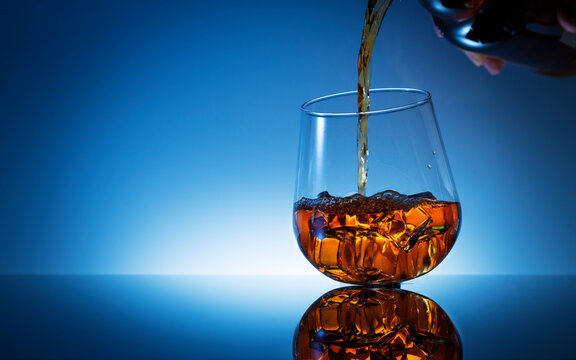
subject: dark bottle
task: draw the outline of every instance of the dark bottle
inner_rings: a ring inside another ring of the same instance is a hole
[[[576,35],[563,30],[556,20],[556,1],[544,0],[420,0],[421,4],[430,12],[437,27],[446,39],[462,49],[500,58],[512,63],[528,67],[535,71],[551,75],[567,75],[576,72]]]

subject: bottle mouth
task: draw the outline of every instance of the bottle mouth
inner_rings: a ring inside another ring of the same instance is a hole
[[[485,0],[420,0],[420,2],[433,16],[448,20],[458,21],[458,22],[467,20],[475,16],[484,4]]]
[[[333,94],[313,99],[306,102],[301,106],[301,110],[308,115],[322,117],[342,117],[349,116],[372,115],[395,112],[414,108],[431,102],[431,93],[425,90],[406,88],[377,88],[369,90],[370,105],[371,110],[364,112],[357,111],[357,99],[358,91],[350,91]]]

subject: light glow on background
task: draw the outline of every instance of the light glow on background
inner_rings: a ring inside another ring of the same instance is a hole
[[[356,62],[366,4],[357,1],[225,2],[126,0],[117,2],[29,1],[3,2],[0,6],[0,40],[3,50],[0,65],[0,273],[241,274],[317,274],[300,253],[292,232],[291,218],[301,103],[310,99],[356,88]],[[576,154],[573,139],[576,78],[552,79],[510,65],[496,78],[471,64],[464,55],[434,34],[428,15],[416,2],[398,1],[392,5],[373,53],[373,87],[417,87],[430,90],[463,209],[463,227],[453,251],[434,274],[576,273],[575,250],[571,204],[575,202],[573,158]]]

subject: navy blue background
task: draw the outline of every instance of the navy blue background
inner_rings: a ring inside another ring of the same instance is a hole
[[[299,252],[290,227],[300,104],[311,98],[356,88],[356,60],[366,3],[355,1],[149,1],[124,0],[118,1],[2,1],[0,9],[0,273],[11,274],[103,274],[316,273]],[[471,64],[457,49],[435,35],[428,15],[415,1],[397,0],[391,7],[374,50],[373,87],[415,87],[431,91],[463,209],[463,227],[454,250],[435,274],[574,274],[576,244],[573,229],[575,130],[576,78],[551,79],[511,65],[496,77]]]

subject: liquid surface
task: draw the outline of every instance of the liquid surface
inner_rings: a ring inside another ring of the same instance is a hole
[[[361,44],[358,56],[358,112],[361,113],[369,111],[369,93],[371,69],[371,56],[375,41],[377,36],[383,19],[392,1],[393,0],[369,0],[366,12]],[[358,193],[365,195],[365,188],[368,176],[368,144],[367,139],[368,129],[367,125],[368,115],[359,115],[357,130],[358,179]]]
[[[360,287],[348,287],[334,290],[324,295],[309,307],[301,320],[294,339],[295,359],[300,360],[314,359],[335,360],[375,359],[446,360],[462,359],[461,342],[457,331],[449,317],[435,302],[421,295],[403,290],[381,289],[372,289]]]
[[[460,219],[460,203],[436,200],[430,192],[408,196],[389,190],[368,197],[358,194],[347,197],[334,197],[324,192],[318,199],[303,198],[294,205],[294,226],[300,248],[309,261],[319,270],[333,279],[350,283],[381,283],[401,281],[413,278],[429,272],[443,260],[454,244],[458,231]]]

